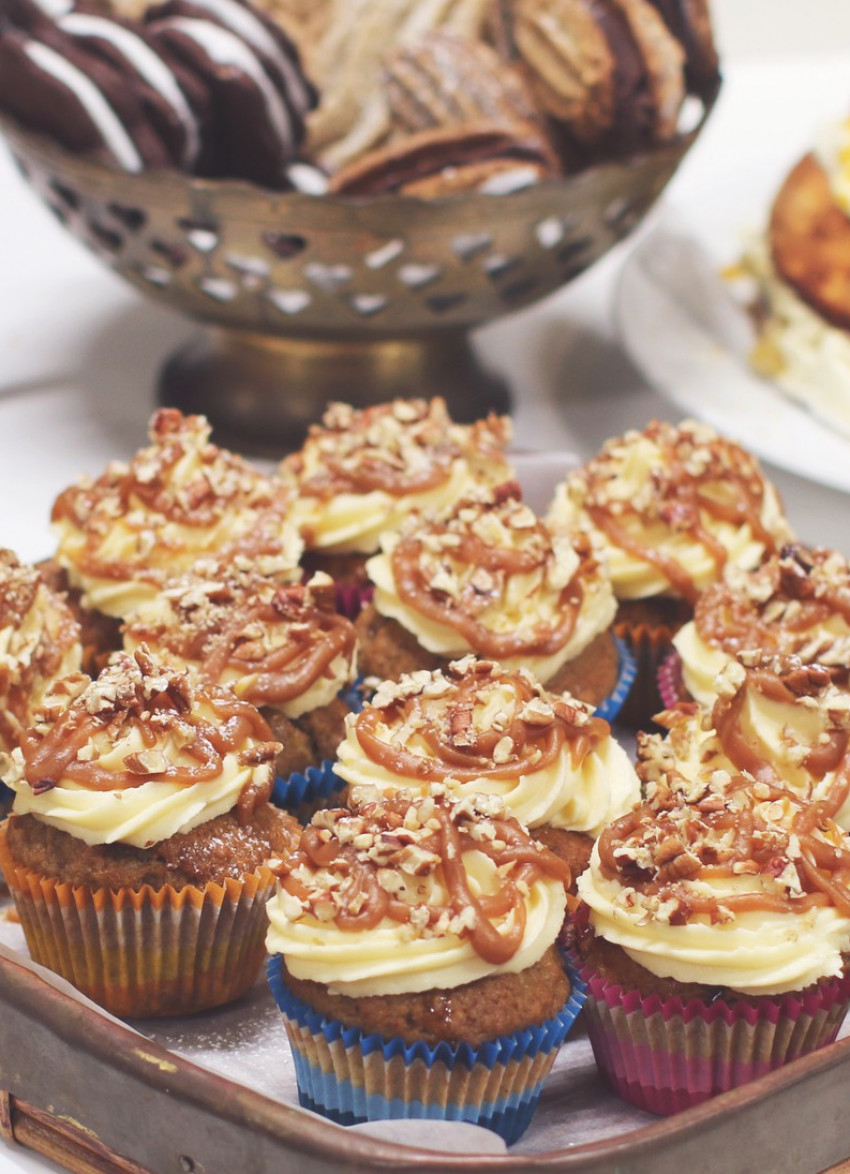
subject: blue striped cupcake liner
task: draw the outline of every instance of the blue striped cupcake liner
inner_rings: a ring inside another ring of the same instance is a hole
[[[488,1041],[479,1046],[416,1043],[364,1033],[314,1011],[287,988],[280,954],[268,961],[268,982],[283,1017],[292,1051],[301,1106],[313,1110],[344,1126],[385,1119],[413,1118],[471,1122],[493,1130],[509,1144],[516,1142],[527,1128],[554,1060],[585,1001],[586,986],[570,962],[566,962],[572,990],[562,1010],[544,1023]]]
[[[332,760],[326,760],[321,763],[307,768],[304,772],[294,772],[286,778],[278,776],[275,781],[271,797],[272,803],[290,812],[306,823],[315,810],[336,805],[338,797],[347,784],[334,772]],[[359,677],[338,694],[352,712],[359,713],[364,703],[363,679]]]
[[[618,653],[618,677],[615,687],[609,696],[602,701],[595,711],[595,716],[602,718],[611,724],[619,714],[634,683],[637,673],[637,661],[624,640],[615,636]]]

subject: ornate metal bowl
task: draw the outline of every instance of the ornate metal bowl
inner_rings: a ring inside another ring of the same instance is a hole
[[[504,195],[474,194],[433,201],[393,196],[361,199],[270,192],[241,182],[199,180],[174,172],[120,173],[79,157],[3,118],[0,124],[22,173],[62,223],[113,269],[148,294],[199,321],[206,329],[165,364],[159,390],[162,400],[209,416],[220,434],[255,451],[297,445],[308,422],[318,418],[328,398],[342,398],[361,406],[400,394],[444,394],[456,419],[470,419],[491,407],[504,411],[509,399],[505,386],[480,368],[469,345],[468,330],[537,300],[580,274],[634,228],[667,183],[700,130],[712,105],[708,100],[693,130],[653,151]]]

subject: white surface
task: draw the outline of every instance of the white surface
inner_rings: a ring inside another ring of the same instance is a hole
[[[81,471],[98,472],[107,458],[129,454],[143,442],[145,423],[153,407],[153,379],[161,362],[192,329],[121,283],[83,250],[52,219],[18,177],[4,149],[0,148],[0,493],[4,502],[0,544],[14,546],[25,559],[38,557],[51,547],[47,515],[55,494]],[[740,208],[742,230],[758,220],[768,193],[821,119],[850,108],[850,57],[838,59],[835,53],[850,53],[850,4],[834,0],[714,0],[718,36],[726,57],[726,86],[712,121],[668,191],[665,203],[646,228],[661,222],[667,207],[688,209],[733,229]],[[652,390],[618,345],[612,319],[613,292],[633,242],[620,248],[572,286],[537,307],[485,329],[478,338],[485,357],[511,379],[517,396],[516,430],[518,444],[590,455],[606,437],[656,418],[678,419],[681,413],[671,401]],[[798,533],[811,541],[832,545],[850,554],[850,515],[845,494],[772,468]],[[0,1174],[32,1174],[57,1168],[0,1141]],[[801,53],[817,54],[817,61],[801,60]],[[731,162],[732,143],[741,154]]]

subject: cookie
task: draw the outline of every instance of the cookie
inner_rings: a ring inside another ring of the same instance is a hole
[[[84,11],[74,11],[57,19],[58,27],[92,53],[118,69],[137,92],[145,112],[169,151],[170,162],[191,172],[198,163],[202,153],[203,129],[209,118],[211,101],[209,93],[196,76],[170,57],[162,46],[156,46],[143,27]]]
[[[0,107],[33,131],[48,135],[72,151],[95,158],[124,171],[138,172],[151,167],[165,167],[169,162],[168,151],[147,117],[140,102],[119,71],[84,48],[50,21],[45,21],[32,36],[21,29],[9,28],[0,34]]]
[[[396,144],[372,152],[333,175],[329,183],[330,192],[352,196],[372,196],[394,193],[432,198],[464,191],[480,190],[498,174],[521,171],[525,178],[523,185],[558,173],[558,162],[544,136],[532,125],[505,128],[499,125],[481,123],[435,129],[408,136]]]
[[[699,94],[705,94],[715,88],[719,80],[719,60],[714,40],[712,23],[708,0],[651,0],[663,18],[667,26],[682,46],[686,54],[685,67],[686,82],[690,91]]]
[[[295,142],[300,143],[304,132],[304,118],[317,102],[317,92],[303,72],[297,47],[283,30],[252,5],[239,0],[167,0],[167,2],[149,10],[148,21],[174,17],[207,20],[226,29],[245,42],[259,58],[266,72],[282,94],[292,115]]]
[[[539,118],[531,95],[519,71],[500,60],[494,49],[485,43],[438,31],[426,35],[410,46],[401,46],[389,55],[384,65],[384,86],[394,127],[404,132],[412,133],[436,127],[483,120],[492,123],[534,122]]]
[[[213,100],[212,153],[198,173],[217,178],[240,177],[271,188],[290,187],[285,169],[296,157],[303,130],[303,120],[287,100],[287,96],[273,80],[259,56],[247,42],[229,29],[212,21],[177,16],[154,20],[147,26],[156,43],[168,47],[183,63],[209,85]]]

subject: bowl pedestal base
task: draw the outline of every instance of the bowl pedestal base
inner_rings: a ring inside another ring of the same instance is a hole
[[[309,425],[319,420],[329,400],[341,400],[361,408],[398,397],[442,395],[454,420],[468,423],[493,411],[504,413],[510,409],[510,395],[505,381],[481,366],[466,330],[440,330],[414,337],[363,339],[269,336],[210,327],[185,344],[167,360],[161,372],[158,390],[160,403],[210,418],[216,442],[241,450],[275,457],[300,447]]]

